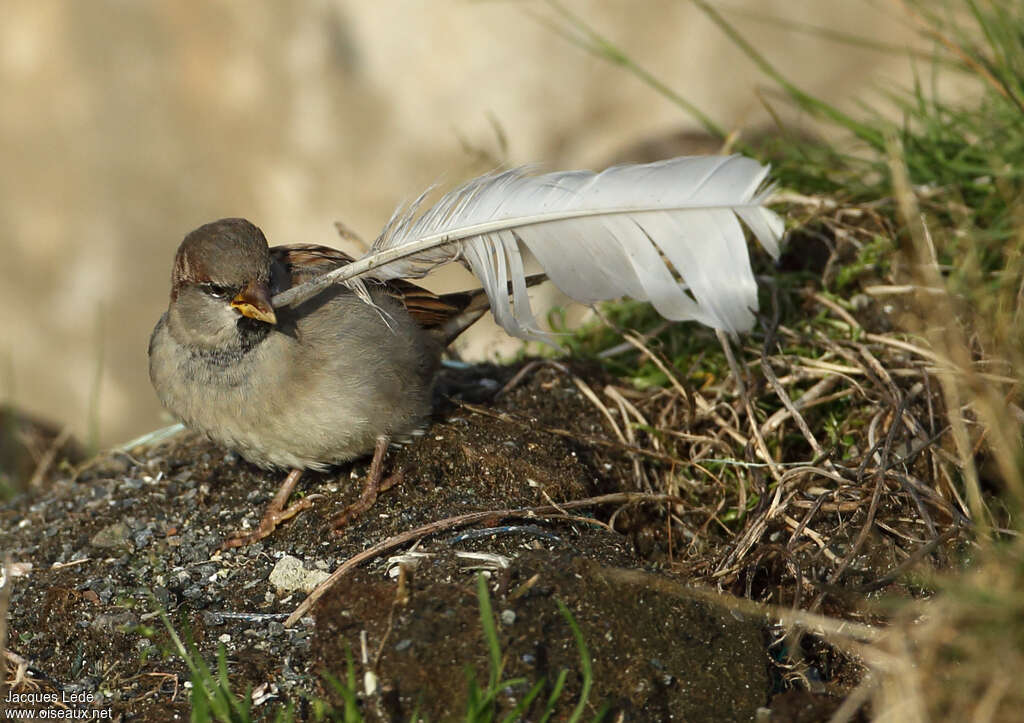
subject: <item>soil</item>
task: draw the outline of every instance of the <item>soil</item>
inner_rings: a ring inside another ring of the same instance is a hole
[[[266,472],[188,432],[161,444],[104,456],[72,474],[57,473],[46,488],[0,506],[0,548],[16,563],[32,563],[31,571],[13,580],[8,648],[29,662],[29,677],[16,692],[92,695],[92,705],[124,720],[188,719],[190,671],[177,653],[161,615],[213,666],[222,647],[233,691],[252,697],[254,718],[268,716],[287,702],[302,719],[325,702],[345,705],[331,679],[347,680],[351,663],[362,712],[368,720],[409,720],[415,712],[432,720],[464,718],[471,692],[486,687],[492,671],[477,591],[477,576],[483,573],[497,625],[503,681],[520,680],[497,690],[497,710],[509,713],[538,682],[541,690],[526,716],[536,720],[565,670],[556,719],[565,719],[582,698],[587,659],[592,665],[593,684],[585,703],[584,721],[604,710],[607,720],[751,721],[780,689],[767,648],[765,623],[687,594],[686,581],[664,563],[664,552],[649,543],[665,520],[656,504],[619,506],[613,532],[606,523],[617,508],[591,507],[555,515],[498,517],[467,528],[444,527],[415,543],[373,560],[337,582],[295,626],[285,627],[284,620],[307,595],[302,589],[282,590],[273,571],[296,557],[297,567],[321,578],[351,556],[392,535],[466,512],[539,506],[635,489],[633,458],[618,450],[601,414],[572,380],[602,385],[602,371],[583,365],[532,364],[512,390],[495,399],[495,393],[529,362],[509,367],[479,366],[445,374],[437,417],[424,435],[388,454],[388,473],[401,472],[402,482],[381,495],[373,508],[335,535],[330,520],[358,497],[367,460],[328,474],[304,474],[297,495],[321,495],[312,506],[261,542],[233,551],[220,546],[238,531],[254,527],[284,475]],[[558,605],[563,604],[582,634],[579,641]]]
[[[836,627],[877,630],[897,602],[929,597],[928,574],[954,566],[969,553],[970,516],[948,468],[953,457],[942,393],[928,353],[887,330],[899,327],[900,305],[861,296],[849,309],[791,280],[764,299],[766,333],[742,340],[742,375],[707,352],[719,343],[708,329],[649,337],[650,347],[628,349],[632,381],[613,378],[589,362],[526,360],[506,367],[454,365],[441,376],[435,418],[424,434],[389,451],[384,471],[399,481],[369,510],[336,533],[331,522],[359,496],[369,460],[302,478],[294,495],[312,505],[256,545],[224,550],[223,542],[255,528],[286,473],[265,472],[192,433],[105,455],[75,467],[47,456],[61,435],[43,425],[31,450],[33,482],[0,508],[0,549],[13,563],[7,648],[22,662],[14,693],[78,697],[116,719],[161,721],[189,717],[195,660],[217,669],[219,655],[234,697],[248,701],[253,719],[271,719],[285,707],[299,720],[356,706],[366,720],[465,720],[471,707],[489,707],[493,718],[543,719],[550,700],[556,720],[579,720],[828,721],[841,704],[864,699],[867,683],[851,637],[778,624],[788,610],[829,616]],[[846,236],[793,238],[779,267],[800,278],[827,278],[858,249]],[[608,324],[640,329],[624,304]],[[979,437],[978,470],[989,468]],[[175,635],[193,652],[185,661]],[[865,228],[863,244],[880,235]]]

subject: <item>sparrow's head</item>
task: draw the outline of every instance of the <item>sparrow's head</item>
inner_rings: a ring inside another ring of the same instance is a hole
[[[258,327],[275,324],[277,320],[271,301],[270,281],[271,259],[267,242],[261,230],[245,219],[229,218],[203,225],[187,235],[177,250],[171,280],[171,317],[176,327],[188,332],[193,342],[203,346],[223,346],[236,336],[240,320],[251,326],[254,319]]]

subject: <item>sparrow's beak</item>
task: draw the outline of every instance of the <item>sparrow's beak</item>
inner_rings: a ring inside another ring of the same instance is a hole
[[[265,283],[258,281],[251,281],[231,300],[231,306],[244,316],[271,324],[276,324],[276,315],[270,299],[270,291]]]

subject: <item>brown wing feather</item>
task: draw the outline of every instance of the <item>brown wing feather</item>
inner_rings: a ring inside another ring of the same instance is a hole
[[[449,320],[465,311],[478,295],[471,292],[463,292],[439,295],[408,281],[399,279],[381,283],[381,289],[404,305],[407,311],[420,326],[426,329],[441,327]],[[272,247],[270,251],[273,259],[284,268],[290,280],[285,288],[302,283],[313,277],[354,261],[353,257],[337,249],[313,244],[293,244]]]
[[[290,276],[291,285],[298,285],[313,277],[331,270],[348,264],[355,260],[352,256],[340,250],[324,246],[312,244],[291,244],[272,247],[270,251],[272,258],[283,266]]]

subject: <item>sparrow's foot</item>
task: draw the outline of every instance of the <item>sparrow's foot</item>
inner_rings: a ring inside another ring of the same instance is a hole
[[[40,687],[35,680],[27,677],[29,666],[29,662],[12,651],[7,650],[3,652],[3,657],[14,666],[14,672],[12,676],[9,680],[4,681],[4,685],[13,690],[17,690],[23,686],[31,690],[36,690]],[[0,674],[3,674],[7,667],[5,664],[0,667]]]
[[[290,472],[279,489],[273,500],[268,505],[257,529],[251,533],[231,538],[222,543],[222,548],[227,549],[248,546],[271,535],[280,524],[292,518],[301,512],[313,506],[313,502],[323,495],[310,495],[300,500],[288,507],[285,506],[302,474],[302,470],[295,469]]]
[[[374,455],[366,481],[360,498],[354,503],[345,508],[331,523],[334,534],[340,534],[340,530],[350,522],[370,508],[376,500],[379,493],[391,488],[403,480],[403,473],[400,471],[383,480],[383,465],[390,439],[383,436],[378,438],[375,447]]]

